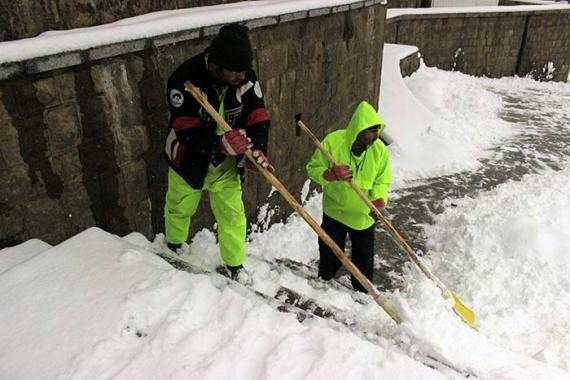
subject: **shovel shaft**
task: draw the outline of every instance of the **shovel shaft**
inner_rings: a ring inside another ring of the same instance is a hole
[[[344,252],[301,205],[297,201],[285,187],[270,171],[258,164],[249,148],[245,153],[246,157],[251,161],[272,186],[276,188],[279,192],[292,207],[309,225],[331,249],[348,271],[357,279],[373,298],[378,305],[398,324],[402,321],[393,306],[383,299],[378,291],[373,285],[348,258]],[[231,127],[227,123],[209,103],[195,86],[189,81],[185,81],[185,89],[191,93],[196,99],[206,110],[224,131],[231,131]]]

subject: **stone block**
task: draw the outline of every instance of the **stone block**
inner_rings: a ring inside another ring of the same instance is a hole
[[[45,113],[45,123],[47,127],[46,132],[48,144],[48,154],[54,156],[70,150],[75,150],[80,141],[80,125],[77,111],[75,104],[69,103],[58,107],[47,109]]]
[[[120,175],[122,187],[122,192],[124,195],[125,202],[129,204],[135,203],[148,198],[149,194],[148,186],[149,187],[146,170],[146,163],[142,160],[132,160],[120,166]]]
[[[83,171],[82,165],[80,159],[78,152],[76,148],[71,148],[67,151],[57,155],[51,156],[49,160],[54,171],[62,180],[66,183],[82,177]]]
[[[92,212],[91,203],[82,177],[66,180],[65,190],[62,196],[61,201],[63,212],[64,227],[67,235],[70,236],[78,233],[89,227],[96,225],[96,221],[93,217]]]
[[[41,240],[53,245],[65,240],[67,236],[65,229],[65,220],[63,216],[63,211],[59,202],[41,197],[39,197],[28,204],[23,211],[25,216],[25,228],[32,237],[41,237]]]
[[[288,50],[286,44],[274,44],[273,47],[261,50],[257,54],[257,67],[259,76],[265,80],[277,77],[286,71],[288,67]]]
[[[154,234],[151,222],[151,212],[152,206],[149,199],[145,199],[134,204],[130,204],[127,213],[127,217],[133,227],[132,231],[136,231],[144,235],[149,239],[154,238]]]
[[[293,94],[296,89],[296,84],[297,74],[295,70],[291,70],[281,75],[280,80],[280,90],[278,94],[278,100],[279,98],[278,104],[287,106],[291,107],[292,105]]]
[[[5,123],[9,121],[11,117],[9,113],[4,104],[4,91],[0,86],[0,136],[2,136],[5,128],[4,128],[6,124]],[[10,94],[7,95],[10,96]]]
[[[36,92],[36,96],[38,100],[43,106],[48,107],[52,107],[60,104],[59,91],[58,87],[55,81],[51,76],[47,78],[38,80],[33,83]]]
[[[150,147],[148,132],[144,125],[124,125],[120,134],[115,135],[115,141],[114,139],[116,157],[118,162],[124,162],[141,157]]]
[[[3,203],[0,198],[0,226],[3,226],[0,229],[0,249],[9,246],[15,245],[30,239],[25,227],[25,220],[24,216],[25,208],[23,205],[15,204]]]
[[[30,185],[30,181],[28,173],[29,167],[23,163],[19,165],[13,166],[6,168],[0,169],[0,173],[2,180],[0,188],[0,203],[8,204],[14,206],[20,204],[25,205],[29,199],[35,196]]]
[[[60,104],[71,101],[76,101],[75,81],[73,72],[62,72],[58,73],[54,73],[52,77],[54,79]]]
[[[274,99],[278,98],[281,91],[280,82],[280,77],[274,77],[267,80],[263,80],[261,84],[262,84],[262,88],[266,102],[270,102]]]

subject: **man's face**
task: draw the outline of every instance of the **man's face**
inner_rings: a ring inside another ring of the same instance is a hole
[[[245,78],[246,72],[239,72],[228,70],[220,67],[217,71],[218,76],[220,80],[229,85],[236,85],[243,81]]]
[[[361,131],[357,137],[357,141],[364,146],[368,147],[370,145],[379,137],[379,127],[374,127]]]

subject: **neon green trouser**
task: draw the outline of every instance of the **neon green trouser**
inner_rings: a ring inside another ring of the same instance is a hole
[[[229,157],[217,167],[210,164],[206,177],[203,189],[209,192],[210,198],[210,206],[218,226],[218,238],[221,256],[226,265],[235,266],[243,264],[245,257],[246,220],[242,196],[241,182],[236,166],[234,157]],[[171,243],[181,243],[187,240],[192,218],[196,211],[202,194],[202,190],[193,189],[184,179],[169,167],[168,178],[168,186],[164,211],[166,239]]]

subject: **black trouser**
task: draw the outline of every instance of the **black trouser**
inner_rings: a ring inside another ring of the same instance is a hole
[[[372,281],[373,275],[374,241],[374,225],[367,229],[363,230],[355,230],[323,214],[323,221],[321,225],[323,229],[336,243],[344,251],[347,234],[350,238],[352,243],[352,261],[367,278]],[[319,270],[318,276],[326,281],[332,279],[340,268],[342,263],[323,240],[319,238],[319,251],[320,255]],[[354,289],[359,291],[366,292],[365,288],[360,284],[356,278],[352,275],[351,280]]]

